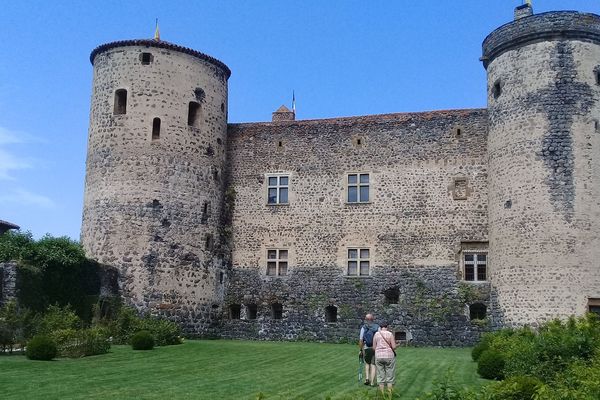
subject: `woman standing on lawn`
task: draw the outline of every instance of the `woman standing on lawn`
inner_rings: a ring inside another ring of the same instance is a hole
[[[384,387],[387,383],[388,392],[391,394],[395,380],[395,375],[396,355],[395,351],[396,345],[393,335],[388,329],[388,325],[385,321],[380,324],[380,331],[375,334],[373,341],[373,347],[375,350],[375,361],[377,373],[377,381],[382,394],[384,391]]]

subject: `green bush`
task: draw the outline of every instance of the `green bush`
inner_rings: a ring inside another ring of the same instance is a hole
[[[489,349],[490,344],[490,340],[488,335],[484,335],[478,344],[473,347],[471,354],[473,361],[478,362],[479,358],[484,351]]]
[[[157,346],[161,346],[181,344],[181,333],[179,325],[169,320],[150,317],[143,318],[142,327],[154,336]]]
[[[111,345],[108,335],[105,329],[101,328],[91,328],[78,330],[70,329],[66,329],[54,331],[50,336],[52,340],[56,343],[59,355],[63,357],[76,358],[107,353],[110,349]]]
[[[82,322],[75,312],[71,308],[70,306],[61,307],[57,305],[50,305],[42,317],[39,328],[39,333],[46,335],[49,335],[56,331],[63,330],[76,330],[82,327]]]
[[[147,331],[139,331],[132,336],[131,341],[132,348],[135,350],[151,350],[154,348],[155,342],[153,335]]]
[[[503,355],[498,351],[493,349],[489,349],[484,351],[479,358],[478,363],[477,371],[479,375],[483,378],[488,379],[500,380],[504,379],[504,375],[505,359]]]
[[[493,400],[536,400],[536,394],[538,390],[542,385],[542,382],[535,378],[526,376],[515,376],[507,379],[495,385],[491,386],[486,399]]]
[[[51,360],[57,356],[57,348],[55,343],[48,337],[39,335],[40,336],[36,336],[28,342],[26,349],[26,355],[28,359],[35,360],[42,360],[47,361]]]

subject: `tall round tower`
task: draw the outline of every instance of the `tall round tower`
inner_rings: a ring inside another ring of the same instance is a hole
[[[490,279],[497,292],[501,312],[507,325],[520,325],[583,312],[587,310],[589,299],[600,298],[600,99],[600,16],[570,11],[533,14],[529,5],[516,8],[515,20],[495,30],[483,42],[483,62],[488,75],[489,150],[489,257]]]
[[[165,315],[180,322],[187,331],[201,333],[209,327],[215,311],[212,306],[222,297],[222,260],[219,239],[220,213],[224,194],[221,176],[224,167],[227,126],[227,81],[231,72],[225,64],[205,54],[160,40],[128,40],[105,44],[92,51],[90,58],[93,67],[93,80],[82,230],[81,239],[87,254],[102,263],[117,267],[120,273],[119,285],[126,302],[142,310]]]

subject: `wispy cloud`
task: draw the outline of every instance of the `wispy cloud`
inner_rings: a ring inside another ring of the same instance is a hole
[[[18,188],[5,193],[0,194],[0,204],[12,203],[16,203],[25,206],[35,206],[43,208],[51,208],[55,207],[55,204],[49,197],[31,192],[21,188]]]
[[[22,144],[36,142],[36,138],[26,133],[15,131],[0,127],[0,180],[15,180],[11,173],[18,170],[29,169],[33,167],[33,162],[29,159],[19,156],[8,149],[8,145]]]

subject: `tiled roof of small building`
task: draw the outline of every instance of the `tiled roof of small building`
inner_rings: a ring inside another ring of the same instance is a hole
[[[0,226],[9,229],[19,229],[21,228],[17,225],[3,220],[0,220]]]
[[[128,40],[116,41],[100,45],[93,50],[90,55],[90,61],[93,66],[95,57],[99,54],[113,48],[128,46],[141,46],[161,48],[172,50],[188,54],[208,62],[222,69],[224,72],[227,78],[229,78],[231,74],[231,70],[224,63],[217,59],[208,55],[192,49],[161,40],[147,39],[134,39],[132,40]]]

